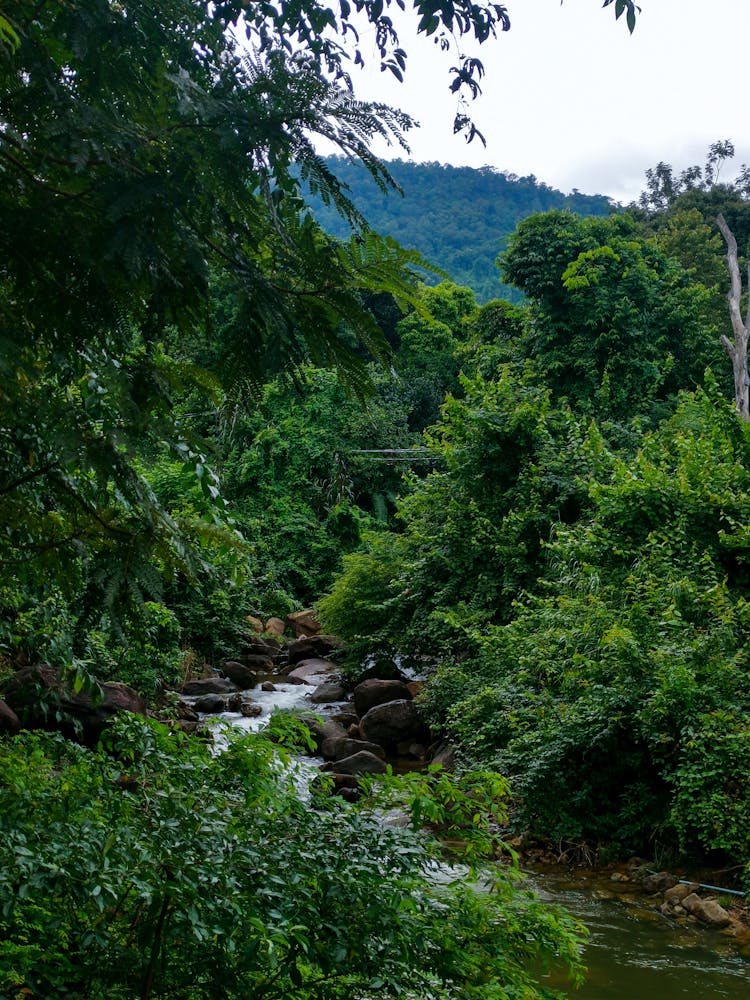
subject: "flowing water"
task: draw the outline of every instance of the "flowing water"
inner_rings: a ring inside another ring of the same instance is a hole
[[[585,953],[585,961],[590,973],[582,989],[570,993],[575,1000],[683,1000],[688,997],[698,1000],[750,1000],[750,943],[743,948],[730,938],[701,927],[676,925],[648,906],[642,897],[618,898],[600,881],[573,880],[567,875],[530,873],[526,884],[543,899],[564,907],[585,924],[590,934]],[[226,713],[219,718],[246,731],[254,731],[263,725],[274,708],[309,707],[324,715],[337,711],[340,706],[311,706],[308,697],[313,687],[278,684],[275,692],[253,691],[253,699],[262,705],[263,713],[259,718],[247,719],[236,713]],[[302,758],[302,771],[308,774],[320,763],[310,758]],[[549,983],[565,989],[565,982]]]
[[[594,884],[590,887],[561,876],[532,874],[527,882],[541,898],[563,906],[584,923],[591,934],[584,954],[589,973],[586,984],[572,995],[579,1000],[684,1000],[687,996],[699,1000],[750,1000],[750,948],[743,949],[737,942],[717,932],[696,926],[676,925],[648,906],[649,901],[640,896],[627,900],[614,898],[606,889]]]

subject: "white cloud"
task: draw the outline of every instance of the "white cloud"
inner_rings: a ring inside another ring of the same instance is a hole
[[[442,54],[429,40],[414,38],[409,14],[392,13],[410,57],[403,85],[376,71],[377,56],[366,72],[352,76],[357,95],[400,106],[422,123],[410,140],[413,159],[479,166],[487,164],[522,175],[531,173],[555,187],[607,194],[625,202],[636,197],[643,186],[645,169],[664,159],[678,169],[703,160],[709,144],[717,139],[732,138],[737,149],[736,165],[750,161],[746,52],[750,36],[750,2],[735,0],[641,0],[642,11],[634,36],[629,36],[623,19],[616,23],[612,7],[603,9],[595,0],[507,0],[513,27],[477,50],[485,65],[484,94],[470,109],[488,141],[486,149],[476,142],[469,146],[451,132],[456,99],[447,91],[453,56]]]

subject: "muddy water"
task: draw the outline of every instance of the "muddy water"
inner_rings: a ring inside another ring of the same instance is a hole
[[[684,1000],[687,996],[697,1000],[750,1000],[750,947],[741,948],[737,942],[719,933],[700,928],[675,925],[645,904],[642,897],[625,900],[616,898],[604,887],[595,884],[583,887],[562,876],[532,874],[527,881],[540,896],[566,908],[586,925],[591,935],[584,954],[589,973],[586,985],[571,994],[578,1000]]]

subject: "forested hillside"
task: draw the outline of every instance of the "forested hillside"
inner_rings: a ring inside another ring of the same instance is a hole
[[[608,197],[573,192],[565,194],[548,186],[533,176],[521,177],[489,167],[478,169],[435,163],[414,163],[398,159],[387,162],[388,169],[402,192],[380,189],[362,164],[333,157],[326,160],[332,170],[349,189],[353,202],[378,232],[390,236],[406,247],[418,250],[429,263],[440,268],[456,283],[471,288],[480,303],[501,297],[518,300],[519,291],[501,280],[495,260],[519,221],[533,213],[554,210],[566,210],[583,215],[608,215],[614,208]],[[349,238],[346,224],[339,214],[318,200],[313,200],[316,216],[326,230],[341,238]],[[438,280],[433,276],[426,275],[428,281]]]

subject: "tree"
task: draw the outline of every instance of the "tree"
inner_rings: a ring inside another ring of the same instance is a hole
[[[737,240],[727,224],[721,212],[716,220],[727,247],[727,262],[730,278],[730,289],[727,296],[734,337],[734,343],[722,333],[721,340],[732,362],[735,391],[735,407],[742,421],[750,421],[750,377],[748,373],[747,353],[748,337],[750,333],[750,304],[744,322],[741,313],[742,281],[739,268]],[[750,266],[748,272],[750,277]]]
[[[435,288],[424,288],[421,297],[424,308],[421,312],[413,311],[398,323],[399,348],[394,357],[403,393],[409,404],[409,427],[420,432],[437,420],[441,406],[447,393],[459,391],[459,366],[456,356],[456,348],[465,339],[468,319],[476,309],[476,302],[470,289],[443,282]]]
[[[619,850],[652,853],[655,846],[705,854],[714,850],[740,864],[749,858],[750,785],[743,762],[750,756],[748,726],[748,528],[750,508],[747,431],[714,385],[682,397],[674,416],[643,437],[636,455],[614,456],[601,449],[585,480],[588,492],[578,521],[554,527],[539,584],[516,602],[512,619],[500,628],[478,623],[470,630],[468,647],[479,651],[462,662],[442,665],[427,692],[434,723],[444,726],[473,766],[492,766],[512,778],[519,826],[562,843],[615,843]]]
[[[3,415],[0,421],[0,505],[6,526],[0,548],[4,577],[2,645],[12,653],[27,607],[49,606],[50,584],[55,582],[75,599],[59,648],[42,652],[67,662],[82,651],[81,634],[103,609],[123,622],[130,607],[158,594],[162,575],[197,572],[202,562],[180,526],[157,501],[134,459],[166,443],[174,458],[198,477],[208,497],[219,485],[208,469],[206,451],[173,409],[176,396],[192,385],[215,402],[239,378],[256,380],[308,356],[339,367],[360,388],[366,371],[342,327],[353,328],[375,357],[384,357],[387,344],[360,302],[360,289],[390,291],[402,303],[412,295],[404,253],[365,229],[312,147],[310,132],[327,135],[370,165],[383,184],[388,176],[367,151],[376,133],[400,142],[409,119],[382,106],[361,104],[324,78],[313,58],[270,52],[262,59],[239,52],[227,32],[226,15],[186,0],[120,6],[94,1],[68,5],[4,4],[20,40],[16,51],[0,62],[0,247],[0,329]],[[300,182],[289,170],[294,157],[305,179],[348,212],[361,233],[349,245],[335,244],[320,232],[297,196]],[[228,316],[213,351],[214,373],[197,369],[188,347],[210,332],[219,298]],[[230,528],[224,541],[239,542]]]
[[[730,277],[729,308],[734,340],[721,334],[720,340],[732,362],[735,404],[742,419],[748,420],[747,328],[741,317],[742,280],[740,274],[740,262],[750,247],[750,171],[745,164],[733,180],[718,182],[722,167],[736,153],[731,140],[715,141],[708,150],[705,167],[695,165],[686,169],[676,179],[671,165],[661,163],[647,173],[647,188],[640,197],[639,206],[645,213],[646,229],[653,234],[657,243],[689,269],[695,279],[705,285],[716,302],[710,308],[710,315],[720,330],[725,307],[717,294],[717,271],[721,249],[720,237],[710,238],[714,223],[718,224],[726,247],[726,259]]]
[[[514,603],[522,590],[533,590],[544,566],[544,544],[549,538],[552,525],[576,521],[586,500],[586,481],[600,461],[601,440],[597,430],[580,423],[565,404],[551,403],[549,391],[538,385],[531,372],[518,373],[506,364],[487,378],[477,374],[461,378],[461,398],[447,397],[439,420],[426,435],[438,462],[425,478],[412,480],[396,508],[401,531],[372,539],[364,551],[344,557],[344,570],[329,595],[317,603],[326,626],[346,640],[354,655],[363,657],[374,649],[436,656],[454,652],[465,656],[473,629],[506,622],[513,616]]]
[[[573,406],[608,420],[625,422],[636,415],[651,416],[681,389],[699,385],[706,367],[714,361],[718,352],[704,323],[709,291],[640,234],[629,216],[581,219],[568,213],[553,212],[530,217],[519,225],[500,261],[505,279],[517,286],[530,300],[530,318],[520,344],[556,397],[566,397]]]
[[[219,491],[203,446],[174,420],[174,399],[189,384],[218,398],[223,389],[251,382],[304,359],[338,367],[357,390],[366,382],[363,360],[351,344],[351,330],[377,359],[386,356],[387,345],[360,296],[388,291],[402,304],[413,300],[414,280],[408,269],[417,259],[370,231],[332,172],[315,153],[312,136],[324,136],[344,154],[363,162],[383,188],[391,183],[386,168],[369,151],[376,135],[403,146],[410,119],[380,104],[358,102],[350,93],[347,65],[361,62],[351,4],[246,4],[233,0],[206,6],[193,0],[137,0],[126,5],[90,0],[64,4],[1,0],[0,33],[0,513],[7,528],[0,545],[4,581],[0,633],[5,652],[14,652],[19,622],[31,608],[45,606],[51,583],[78,597],[57,657],[70,660],[80,646],[78,634],[103,608],[116,617],[158,593],[163,574],[198,571],[200,561],[141,475],[135,457],[164,443],[199,477],[207,496]],[[418,5],[421,32],[446,44],[451,32],[484,41],[509,24],[505,6],[462,2]],[[382,67],[400,75],[406,58],[383,0],[359,0],[352,6],[374,26]],[[356,231],[349,244],[334,243],[319,230],[300,196],[304,184],[338,207]],[[210,334],[219,288],[226,313],[212,375],[197,369],[186,346]],[[454,71],[453,91],[477,93],[482,63],[467,58]],[[473,129],[463,111],[458,128]]]
[[[638,204],[641,209],[651,213],[662,213],[669,209],[684,195],[690,192],[707,192],[719,186],[719,176],[725,163],[735,156],[735,147],[730,139],[714,141],[708,149],[704,168],[697,164],[687,167],[677,177],[671,164],[661,161],[653,168],[647,169],[646,174],[647,187],[640,195]],[[747,182],[748,168],[743,165],[737,179],[728,187],[734,187],[739,191],[743,191]]]
[[[696,164],[685,168],[678,176],[670,164],[663,162],[646,171],[647,184],[637,203],[628,207],[643,224],[645,230],[659,238],[663,229],[670,226],[681,213],[699,212],[705,224],[713,228],[717,214],[722,213],[737,238],[741,252],[745,251],[750,239],[750,168],[743,164],[732,178],[719,179],[724,165],[734,157],[734,146],[731,140],[719,140],[710,145],[704,166]],[[689,268],[693,265],[684,245],[681,250],[673,246],[683,265]],[[695,233],[691,241],[695,247]],[[705,246],[698,255],[703,256]]]

